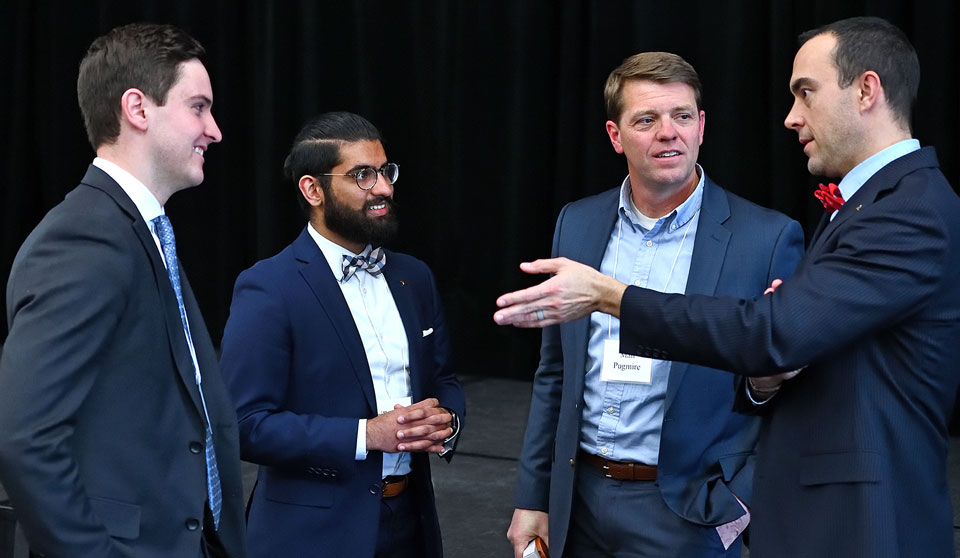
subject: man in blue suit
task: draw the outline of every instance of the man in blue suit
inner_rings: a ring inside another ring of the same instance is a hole
[[[620,322],[605,314],[596,313],[570,323],[545,329],[521,460],[516,509],[508,534],[517,558],[535,535],[546,539],[552,556],[649,556],[686,558],[740,556],[740,534],[750,520],[753,453],[760,419],[733,413],[734,379],[700,366],[625,357],[618,353]],[[615,151],[625,155],[629,174],[618,188],[570,204],[561,211],[554,236],[553,256],[578,261],[612,278],[664,292],[759,297],[773,279],[791,275],[802,254],[802,234],[799,224],[778,213],[757,206],[718,187],[696,163],[705,123],[696,71],[675,54],[651,52],[631,56],[610,74],[605,89],[608,134]]]
[[[583,267],[555,261],[523,266],[531,272],[557,272],[557,276],[529,291],[500,297],[500,306],[512,306],[494,317],[500,323],[550,324],[574,318],[581,312],[560,299],[586,298],[585,308],[599,308],[623,319],[622,351],[643,355],[656,354],[760,377],[779,370],[777,377],[750,379],[753,401],[763,401],[767,414],[758,446],[753,514],[751,557],[946,557],[954,555],[951,504],[946,480],[947,426],[960,378],[960,200],[940,171],[935,153],[912,139],[909,122],[919,83],[919,66],[914,49],[900,29],[879,18],[852,18],[803,34],[789,86],[796,100],[784,124],[798,133],[812,174],[843,178],[826,197],[831,203],[795,276],[762,298],[673,296],[613,283]],[[548,308],[541,323],[530,317],[540,307]]]
[[[238,276],[222,346],[222,372],[238,408],[242,459],[261,465],[249,509],[248,540],[251,556],[344,557],[441,557],[441,542],[427,453],[437,453],[449,459],[464,411],[464,395],[450,365],[447,329],[432,274],[424,263],[408,255],[382,250],[397,230],[392,191],[400,169],[386,159],[379,132],[371,123],[354,113],[326,113],[308,122],[295,139],[284,170],[297,186],[309,223],[297,239],[277,255],[260,262]]]

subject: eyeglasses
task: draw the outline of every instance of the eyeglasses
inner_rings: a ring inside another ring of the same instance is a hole
[[[378,169],[371,167],[363,167],[351,173],[320,173],[319,176],[349,176],[355,179],[358,187],[362,190],[366,191],[372,189],[376,184],[378,179],[378,175],[382,175],[386,179],[389,184],[393,185],[397,180],[399,176],[399,166],[395,163],[387,163]]]

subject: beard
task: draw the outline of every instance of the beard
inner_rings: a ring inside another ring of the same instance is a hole
[[[359,244],[369,244],[375,248],[381,246],[389,244],[396,236],[398,229],[398,220],[396,216],[396,206],[393,198],[382,196],[365,202],[363,208],[359,210],[352,209],[337,199],[330,187],[325,193],[326,202],[324,206],[324,222],[327,228],[351,242],[355,242]],[[387,213],[381,217],[369,217],[366,212],[371,205],[386,203]]]

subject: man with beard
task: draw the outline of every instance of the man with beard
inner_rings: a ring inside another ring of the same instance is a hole
[[[347,112],[326,113],[308,122],[294,141],[283,170],[296,183],[309,223],[296,240],[277,255],[258,263],[238,276],[222,346],[222,372],[238,408],[242,459],[261,465],[249,509],[248,534],[251,556],[343,557],[440,557],[442,552],[427,453],[437,453],[449,460],[464,412],[464,393],[450,366],[445,320],[432,274],[421,260],[381,248],[396,234],[397,224],[392,195],[400,168],[387,161],[378,130],[366,119]]]

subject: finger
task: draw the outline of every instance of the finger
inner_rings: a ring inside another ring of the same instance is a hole
[[[522,262],[520,265],[520,269],[526,273],[531,274],[542,274],[555,273],[559,270],[566,259],[564,258],[551,258],[549,259],[538,259],[532,262]]]
[[[502,295],[496,301],[498,307],[503,308],[516,305],[533,303],[547,295],[543,286],[543,282],[537,285]]]
[[[444,450],[443,446],[429,440],[415,440],[417,441],[405,442],[397,446],[398,450],[404,452],[422,452],[439,453]]]
[[[435,426],[424,425],[413,428],[398,431],[396,437],[405,441],[420,439],[429,439],[435,441],[444,440],[452,434],[452,429],[448,427],[444,428],[439,428]]]

